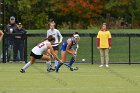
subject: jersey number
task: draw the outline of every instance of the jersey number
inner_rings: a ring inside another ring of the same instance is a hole
[[[42,43],[41,43],[37,46],[40,48],[44,46],[46,44]]]

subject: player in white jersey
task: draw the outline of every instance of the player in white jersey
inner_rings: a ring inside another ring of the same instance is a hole
[[[55,24],[53,20],[51,23],[50,21],[50,25],[49,23],[50,28],[47,32],[47,37],[51,35],[54,37],[55,37],[55,42],[52,46],[55,53],[56,54],[58,54],[59,46],[59,45],[62,41],[63,38],[59,30],[55,29]],[[55,60],[55,68],[57,66],[58,62],[59,61]],[[59,39],[60,37],[60,41]]]
[[[55,54],[51,45],[52,44],[54,43],[55,39],[54,37],[50,35],[49,37],[42,42],[40,43],[31,50],[30,57],[30,61],[26,64],[25,65],[20,71],[21,73],[25,73],[25,71],[31,64],[35,63],[36,59],[46,60],[50,63],[51,63],[50,60],[51,62],[50,56],[46,55],[43,55],[43,52],[47,52],[48,48],[50,51],[50,52],[55,59],[60,62],[61,62],[61,61],[56,54]],[[47,64],[48,68],[49,71],[51,68],[51,64]]]

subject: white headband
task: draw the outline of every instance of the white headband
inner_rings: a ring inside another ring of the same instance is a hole
[[[74,36],[74,38],[78,38],[81,37],[77,34],[76,34],[72,36]]]

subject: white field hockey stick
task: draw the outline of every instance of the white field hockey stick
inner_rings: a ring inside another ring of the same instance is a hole
[[[75,51],[74,57],[76,58],[78,49],[79,49],[79,45],[77,44]]]

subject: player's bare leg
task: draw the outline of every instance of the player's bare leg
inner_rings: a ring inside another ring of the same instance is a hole
[[[55,64],[55,69],[58,64],[58,61],[56,60],[54,60]],[[58,55],[58,50],[54,50],[55,54]]]
[[[36,58],[35,60],[35,58],[31,56],[30,59],[30,61],[26,64],[25,65],[20,71],[21,73],[25,73],[25,71],[28,67],[34,63],[35,63]]]
[[[43,55],[41,59],[42,60],[47,60],[46,65],[47,63],[47,71],[50,72],[55,71],[55,69],[52,69],[51,63],[51,59],[50,56],[46,55]]]

